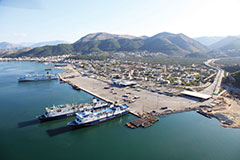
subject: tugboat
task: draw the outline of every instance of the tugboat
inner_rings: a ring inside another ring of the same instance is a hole
[[[100,110],[101,111],[94,112],[88,111],[76,113],[76,119],[73,121],[68,123],[68,127],[69,126],[73,128],[77,128],[80,127],[96,125],[96,124],[104,122],[112,119],[117,118],[126,114],[129,113],[129,107],[126,105],[113,105],[112,107]]]
[[[69,105],[71,104],[57,105],[58,106],[53,105],[53,106],[49,108],[47,107],[45,108],[45,112],[44,114],[37,117],[40,121],[41,122],[53,120],[60,119],[68,117],[75,115],[75,113],[80,112],[87,111],[96,110],[109,107],[109,104],[105,102],[98,100],[95,98],[94,98],[92,103],[84,104],[78,104],[80,105],[75,104]]]
[[[18,79],[19,82],[24,82],[37,81],[41,81],[52,80],[56,80],[58,79],[58,75],[56,74],[51,74],[48,72],[45,74],[28,74]]]

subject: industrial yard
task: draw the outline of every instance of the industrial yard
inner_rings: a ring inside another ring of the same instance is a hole
[[[137,115],[141,115],[144,113],[149,113],[153,112],[158,115],[165,114],[180,112],[197,109],[201,104],[209,104],[212,100],[210,99],[204,102],[200,102],[194,98],[179,96],[177,95],[181,92],[171,88],[163,88],[162,92],[152,92],[144,89],[131,87],[119,87],[114,85],[110,82],[106,82],[84,76],[84,77],[80,75],[77,71],[73,70],[71,71],[60,74],[61,79],[66,82],[73,86],[77,86],[82,90],[87,92],[95,96],[103,99],[107,101],[116,102],[120,104],[127,103],[129,106],[132,113]],[[172,94],[175,93],[176,95]]]
[[[59,75],[62,81],[66,82],[71,85],[76,89],[82,90],[102,99],[113,103],[126,104],[130,107],[130,112],[135,115],[143,118],[147,115],[165,115],[180,112],[196,110],[200,109],[200,112],[207,117],[213,117],[219,120],[224,127],[235,128],[240,128],[240,113],[238,113],[239,105],[236,100],[228,97],[227,93],[223,94],[224,90],[220,92],[220,86],[224,71],[215,67],[214,69],[218,70],[213,82],[202,90],[203,91],[197,92],[187,91],[180,87],[160,86],[157,88],[151,89],[142,87],[133,81],[124,81],[118,80],[116,81],[104,79],[100,79],[95,76],[90,76],[86,75],[70,65],[67,71]],[[151,121],[141,118],[134,123],[129,122],[127,126],[131,128],[135,128],[139,126],[143,127],[152,125]],[[209,60],[204,64],[210,67],[215,60]],[[211,109],[208,108],[212,105]],[[204,107],[201,106],[208,106]],[[149,124],[151,125],[144,125]]]
[[[208,118],[212,118],[213,117],[217,119],[222,123],[220,124],[224,127],[231,128],[240,128],[240,112],[239,107],[240,109],[240,104],[239,100],[237,100],[227,92],[225,92],[222,97],[217,98],[217,100],[215,100],[215,103],[211,103],[210,105],[206,106],[202,106],[200,110],[202,114],[208,117]]]
[[[200,109],[200,113],[202,113],[208,117],[213,117],[219,120],[224,127],[239,128],[240,126],[239,101],[236,99],[223,94],[226,90],[220,87],[222,80],[225,75],[225,71],[220,68],[214,62],[219,59],[210,59],[201,64],[182,66],[184,65],[155,65],[144,63],[125,61],[123,63],[117,60],[112,61],[108,60],[103,62],[99,61],[77,60],[73,60],[69,59],[65,60],[66,56],[57,56],[59,57],[34,58],[0,59],[4,61],[34,61],[46,63],[62,63],[67,64],[64,68],[66,71],[58,75],[62,81],[71,85],[74,89],[84,91],[97,97],[109,102],[121,104],[127,104],[130,108],[130,112],[135,115],[142,117],[149,113],[153,115],[162,115]],[[200,106],[211,106],[215,103],[214,107],[203,108]],[[179,83],[177,83],[177,78]]]

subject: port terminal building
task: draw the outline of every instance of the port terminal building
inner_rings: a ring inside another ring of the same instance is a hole
[[[192,98],[194,100],[199,100],[204,101],[209,99],[212,97],[209,95],[196,92],[188,91],[183,91],[182,93],[181,91],[181,96]]]
[[[134,81],[120,80],[112,80],[113,84],[119,86],[120,87],[124,87],[136,85],[137,83]]]

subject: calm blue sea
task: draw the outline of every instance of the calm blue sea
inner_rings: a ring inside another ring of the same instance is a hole
[[[38,122],[35,117],[43,113],[45,107],[55,104],[73,103],[74,102],[82,103],[91,102],[92,96],[80,91],[73,90],[68,84],[60,84],[59,81],[50,81],[18,83],[17,78],[29,72],[43,72],[48,67],[40,63],[28,62],[0,62],[0,160],[34,160],[53,159],[62,160],[73,159],[84,160],[88,159],[97,160],[240,160],[240,130],[222,128],[217,120],[213,119],[208,119],[194,112],[189,112],[170,115],[160,119],[156,124],[149,128],[130,129],[125,127],[125,123],[136,117],[129,115],[94,126],[71,131],[66,129],[65,125],[75,117],[43,123]],[[64,70],[54,70],[54,72],[61,72]]]

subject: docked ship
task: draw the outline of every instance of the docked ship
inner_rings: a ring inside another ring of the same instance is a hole
[[[54,67],[67,67],[69,65],[67,64],[64,63],[60,64],[55,64]]]
[[[82,104],[77,105],[79,104],[73,103],[71,106],[70,104],[58,105],[57,106],[53,105],[53,106],[49,108],[47,106],[45,109],[45,113],[42,115],[37,117],[41,122],[53,120],[60,119],[68,117],[75,115],[75,113],[80,112],[88,111],[92,111],[92,110],[96,111],[103,108],[107,108],[109,105],[109,104],[103,101],[98,100],[94,98],[92,103]]]
[[[129,113],[129,107],[126,105],[113,105],[112,107],[100,110],[96,112],[87,111],[83,112],[76,113],[76,117],[74,121],[68,123],[68,126],[75,128],[89,126],[104,122],[124,115],[128,113]]]
[[[18,79],[19,82],[23,82],[36,81],[41,81],[52,80],[56,80],[58,79],[58,75],[56,74],[51,74],[48,72],[45,74],[28,74]]]

